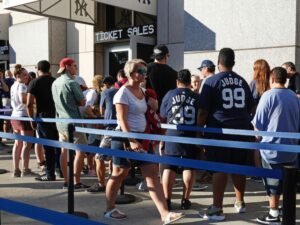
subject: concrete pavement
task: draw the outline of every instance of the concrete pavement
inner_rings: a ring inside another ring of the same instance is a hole
[[[41,182],[35,181],[33,177],[21,178],[12,178],[12,155],[6,152],[12,148],[0,149],[0,168],[9,170],[11,172],[0,175],[0,197],[31,204],[40,207],[51,209],[56,211],[67,212],[67,190],[62,190],[63,181],[59,178],[54,182]],[[233,207],[234,199],[234,192],[230,181],[225,194],[224,205],[224,212],[226,215],[226,221],[222,222],[207,221],[199,218],[198,211],[207,208],[212,202],[211,184],[208,184],[208,189],[204,191],[193,191],[191,197],[192,204],[192,209],[185,211],[186,217],[174,224],[199,224],[203,225],[212,224],[237,225],[257,224],[254,219],[262,213],[267,212],[267,198],[262,184],[247,180],[247,189],[245,199],[247,212],[243,214],[236,214]],[[137,199],[136,203],[125,205],[119,205],[118,208],[122,211],[128,214],[129,218],[122,221],[114,221],[106,219],[102,216],[105,209],[105,197],[104,193],[94,194],[90,194],[83,191],[75,193],[75,210],[88,213],[90,219],[96,221],[107,224],[116,225],[139,225],[162,224],[160,220],[159,215],[148,193],[138,192],[135,187],[126,186],[126,192],[135,195]],[[44,223],[4,212],[1,212],[2,225],[40,225]],[[180,211],[181,187],[175,187],[174,191],[173,209]],[[97,178],[93,177],[83,176],[82,181],[87,184],[93,184]],[[36,166],[34,154],[31,158],[31,168],[36,172],[42,172]],[[298,215],[297,224],[300,224],[300,194],[297,197],[297,211]]]

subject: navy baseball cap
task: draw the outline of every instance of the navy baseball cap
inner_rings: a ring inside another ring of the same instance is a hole
[[[200,69],[204,68],[202,67],[213,68],[215,67],[215,64],[210,60],[203,60],[200,67],[196,69],[202,70]]]

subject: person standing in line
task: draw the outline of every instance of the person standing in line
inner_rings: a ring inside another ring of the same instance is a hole
[[[168,60],[170,56],[169,51],[166,45],[158,45],[154,47],[152,58],[153,57],[154,58],[154,62],[148,64],[147,67],[147,79],[146,88],[149,89],[153,89],[157,94],[159,108],[160,106],[163,98],[168,91],[176,88],[176,85],[177,73],[173,68],[168,65],[167,64]]]
[[[247,82],[239,75],[232,71],[235,61],[235,55],[233,50],[229,48],[224,48],[220,50],[218,58],[218,65],[219,73],[207,79],[204,84],[200,96],[200,105],[199,125],[202,126],[222,128],[243,129],[252,129],[251,120],[250,116],[254,106],[253,99]],[[225,220],[225,216],[223,213],[223,199],[225,190],[227,183],[227,174],[220,172],[213,172],[213,204],[203,213],[199,213],[202,218],[220,221]],[[245,165],[249,154],[248,150],[244,150],[221,147],[205,146],[206,151],[205,154],[208,161],[237,164]],[[246,177],[242,175],[231,174],[236,197],[234,207],[239,214],[245,212],[244,194],[246,182]],[[252,137],[220,134],[205,133],[204,137],[211,139],[227,140],[248,141],[252,141]]]
[[[12,85],[14,84],[15,80],[11,71],[10,70],[6,70],[5,73],[5,77],[4,81],[5,83],[8,87],[9,91],[2,94],[2,99],[3,107],[7,109],[11,109],[11,101],[10,90]],[[6,133],[10,133],[11,131],[11,125],[9,120],[4,120],[3,123],[4,121],[3,127],[3,131]],[[11,112],[4,112],[4,115],[10,116],[11,114]]]
[[[202,80],[201,86],[199,90],[199,93],[201,93],[202,87],[207,79],[215,74],[215,64],[210,60],[207,59],[202,61],[200,67],[198,69],[200,72],[200,77],[204,78]]]
[[[201,81],[200,76],[196,75],[192,75],[191,78],[191,88],[195,93],[199,93],[201,85],[202,79]]]
[[[198,110],[200,104],[199,99],[200,97],[198,93],[194,93],[190,88],[191,84],[191,72],[185,69],[178,72],[177,83],[177,88],[168,92],[163,99],[160,111],[161,116],[166,119],[170,124],[190,126],[197,126],[197,121]],[[168,165],[164,165],[162,181],[165,196],[169,210],[171,209],[172,188],[176,177],[176,172],[182,173],[183,179],[183,193],[181,203],[181,209],[188,210],[191,206],[190,195],[195,179],[195,170],[191,168],[179,168],[178,166]],[[199,159],[200,151],[195,145],[175,143],[165,142],[165,155],[178,158],[195,159]],[[193,137],[197,137],[195,132],[172,130],[167,130],[166,134],[172,136]]]
[[[269,83],[270,71],[270,67],[267,61],[263,59],[259,59],[254,62],[253,71],[253,79],[250,83],[250,89],[254,100],[255,106],[255,110],[260,100],[260,99],[264,92],[265,92],[270,89]],[[258,150],[255,150],[253,155],[251,152],[252,157],[248,157],[252,160],[253,156],[254,158],[254,163],[256,167],[261,167],[261,165],[260,154]],[[250,178],[256,182],[262,182],[262,181],[261,177],[254,176]],[[254,116],[254,111],[252,116]]]
[[[282,66],[287,72],[289,80],[288,87],[289,89],[296,93],[297,97],[300,98],[300,76],[299,72],[296,71],[296,67],[294,63],[290,62],[285,62]]]
[[[28,79],[28,74],[27,70],[23,68],[20,64],[17,64],[15,68],[14,74],[16,78],[16,82],[12,85],[11,90],[11,102],[13,111],[12,112],[12,117],[27,117],[28,115],[26,109],[27,91],[27,87],[25,83]],[[37,176],[37,174],[31,171],[30,167],[29,169],[30,152],[32,144],[28,142],[16,140],[15,141],[12,152],[13,158],[13,162],[14,168],[13,177]],[[26,121],[16,120],[11,120],[12,127],[15,134],[20,134],[26,136],[33,136],[34,133],[31,127],[30,122]],[[19,167],[19,162],[22,157],[22,172]]]
[[[271,89],[267,91],[262,95],[252,122],[254,126],[255,130],[273,132],[299,132],[300,128],[300,102],[295,93],[285,87],[286,80],[288,76],[286,70],[280,67],[275,67],[271,72],[269,81]],[[264,183],[267,194],[269,197],[269,212],[263,216],[257,217],[257,222],[261,224],[274,224],[280,223],[279,206],[280,195],[282,194],[282,179],[264,178]],[[260,153],[262,158],[262,167],[268,169],[283,169],[284,166],[297,166],[297,153],[283,152],[264,149],[260,149]],[[293,145],[297,145],[298,139],[272,137],[268,136],[258,137],[262,143],[284,144]]]
[[[113,101],[116,107],[118,127],[122,132],[139,132],[143,133],[145,131],[147,123],[145,115],[147,109],[147,105],[145,97],[140,85],[144,80],[147,74],[146,63],[140,59],[134,59],[126,62],[124,69],[125,73],[128,78],[128,83],[122,86],[115,95]],[[183,213],[170,212],[167,208],[162,186],[158,177],[158,169],[157,165],[150,162],[138,161],[136,163],[141,167],[142,174],[146,181],[149,189],[149,194],[160,214],[161,219],[164,224],[170,224],[183,217]],[[107,183],[106,190],[106,197],[107,207],[104,216],[107,218],[119,220],[126,219],[127,215],[116,208],[115,205],[116,196],[122,182],[127,175],[130,167],[130,161],[125,158],[113,157],[113,171],[111,176]],[[128,148],[129,149],[140,154],[153,154],[153,150],[149,145],[149,149],[145,149],[139,140],[132,138],[128,139],[124,138],[112,137],[111,148],[120,150]]]
[[[55,107],[52,95],[51,88],[55,78],[51,76],[50,71],[50,64],[47,60],[43,60],[38,62],[37,67],[38,78],[34,79],[29,83],[27,97],[27,108],[28,116],[32,118],[36,117],[43,118],[55,118]],[[45,165],[46,167],[45,174],[34,178],[39,181],[56,181],[55,170],[55,160],[56,148],[50,146],[44,145],[45,153]],[[55,123],[31,122],[31,125],[34,130],[37,130],[39,138],[44,138],[52,140],[58,140],[58,132]],[[34,115],[34,104],[36,101],[36,115]]]
[[[60,62],[58,73],[62,75],[53,82],[51,90],[56,110],[56,118],[63,118],[82,119],[82,117],[79,110],[79,106],[84,106],[86,101],[80,87],[78,83],[74,80],[77,73],[77,65],[74,59],[70,58],[63,58]],[[74,189],[84,189],[90,187],[80,182],[80,177],[82,170],[85,153],[80,151],[76,151],[74,162],[74,183],[75,181]],[[68,188],[67,163],[67,149],[62,149],[61,154],[60,163],[61,161],[61,169],[63,173],[64,179],[64,183],[63,188]],[[57,122],[56,124],[59,134],[59,140],[65,142],[69,142],[69,133],[68,128],[69,124],[65,123]],[[74,133],[74,144],[87,144],[86,134],[75,132]]]

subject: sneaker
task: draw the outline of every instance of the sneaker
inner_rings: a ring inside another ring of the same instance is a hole
[[[31,169],[27,168],[29,169],[24,169],[21,174],[21,177],[32,177],[35,176],[33,177],[38,176],[40,175],[36,173],[31,171]]]
[[[78,184],[74,184],[74,189],[77,190],[82,189],[86,189],[90,187],[91,186],[86,185],[82,183],[76,183]]]
[[[62,171],[60,169],[56,168],[55,171],[55,175],[60,178],[64,178]]]
[[[254,176],[250,178],[252,179],[251,180],[258,183],[262,183],[263,181],[261,177]]]
[[[275,217],[274,217],[269,214],[265,214],[267,215],[264,215],[260,217],[256,218],[257,222],[261,224],[265,224],[280,225],[281,223],[280,218],[279,216]]]
[[[96,193],[103,192],[105,191],[105,187],[100,185],[99,183],[96,183],[90,187],[86,189],[86,192],[91,193]]]
[[[208,186],[203,185],[199,183],[195,183],[192,188],[193,191],[200,191],[204,190],[208,188]]]
[[[212,220],[221,221],[225,220],[225,215],[223,214],[223,210],[220,208],[218,208],[212,205],[213,206],[208,207],[206,211],[204,213],[200,213],[199,211],[199,216],[202,218]]]
[[[234,204],[234,208],[235,208],[237,213],[245,213],[246,212],[245,203],[244,201],[236,201]]]
[[[17,177],[21,177],[21,170],[19,169],[15,169],[13,173],[12,177],[17,178]]]
[[[143,180],[143,181],[137,184],[136,187],[138,191],[143,192],[148,192],[148,189],[147,184],[145,180]]]
[[[65,181],[62,187],[62,189],[68,189],[68,183],[66,182]]]
[[[181,209],[186,210],[190,209],[192,204],[190,203],[192,202],[187,199],[182,199],[181,202]]]
[[[45,174],[37,177],[35,177],[35,180],[40,181],[55,181],[56,179],[56,177],[50,177]]]
[[[279,212],[279,216],[282,217],[283,215],[283,207],[280,205],[278,208]]]

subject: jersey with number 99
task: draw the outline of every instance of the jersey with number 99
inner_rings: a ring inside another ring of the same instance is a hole
[[[251,110],[254,105],[254,101],[248,84],[242,77],[235,73],[231,71],[232,72],[222,72],[211,77],[207,79],[203,86],[202,91],[200,96],[200,100],[201,108],[208,111],[209,115],[205,125],[209,126],[222,127],[239,128],[245,125],[250,123],[250,114]]]

